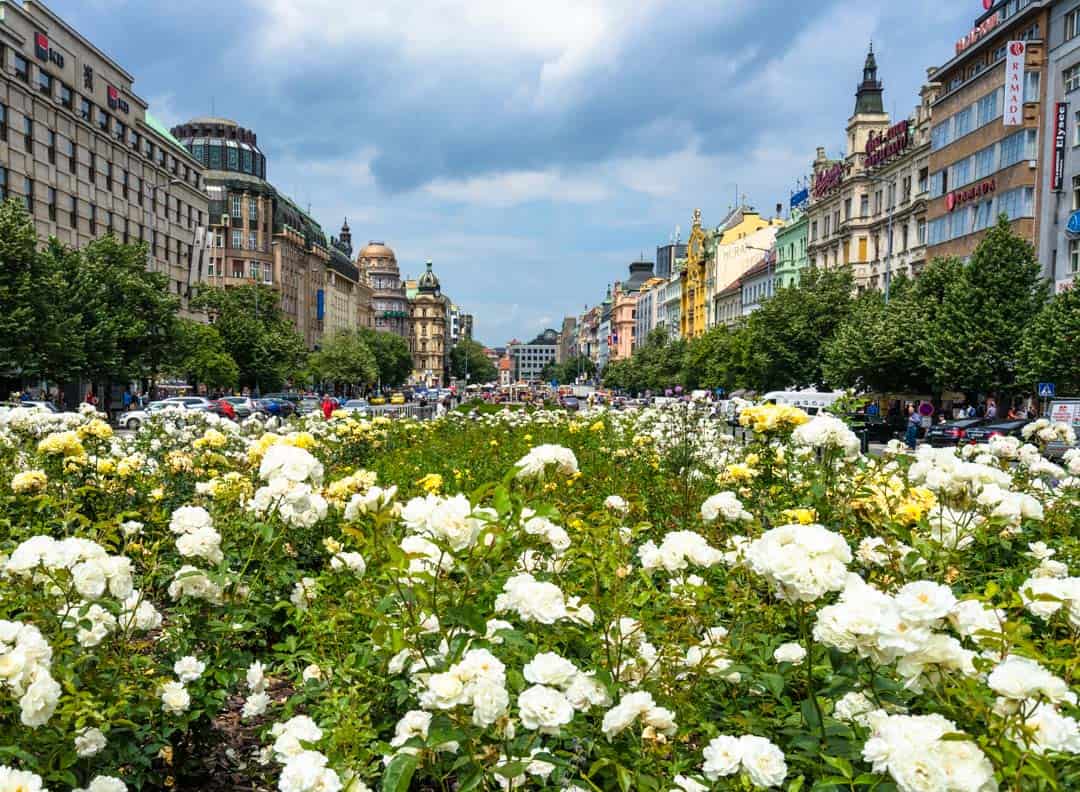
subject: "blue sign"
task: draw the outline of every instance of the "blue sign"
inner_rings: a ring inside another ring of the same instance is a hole
[[[1069,218],[1066,229],[1067,233],[1074,235],[1080,235],[1080,210],[1079,210],[1072,213]]]
[[[1055,383],[1038,383],[1038,394],[1040,398],[1053,398],[1056,394],[1056,390]]]
[[[790,204],[790,208],[793,209],[800,207],[809,201],[809,190],[805,188],[791,195]]]
[[[324,319],[325,311],[325,297],[324,290],[320,289],[317,292],[317,320],[321,321]]]

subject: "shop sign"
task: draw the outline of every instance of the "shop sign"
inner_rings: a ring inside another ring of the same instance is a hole
[[[1023,122],[1023,109],[1026,43],[1022,41],[1009,41],[1007,45],[1007,50],[1003,126],[1021,126]]]
[[[912,140],[909,121],[905,120],[890,128],[883,134],[871,133],[866,146],[866,167],[873,167],[882,164],[910,147]]]
[[[820,199],[829,192],[838,187],[842,182],[848,166],[844,163],[837,163],[831,167],[817,174],[814,180],[813,187],[813,195],[815,199]]]
[[[38,59],[50,62],[61,68],[64,68],[64,58],[63,54],[51,48],[46,34],[39,32],[35,32],[35,54]]]
[[[951,192],[946,195],[946,211],[951,212],[969,202],[993,194],[996,190],[996,179],[991,179],[964,189]]]
[[[118,89],[112,86],[107,86],[107,99],[108,105],[111,109],[120,111],[126,114],[130,113],[130,108],[128,102],[122,98]]]
[[[955,52],[958,55],[983,38],[1000,24],[1001,20],[1001,13],[999,11],[988,17],[962,37],[957,41]]]
[[[1068,127],[1068,102],[1058,102],[1055,106],[1055,121],[1054,158],[1052,176],[1052,190],[1061,190],[1063,186]]]

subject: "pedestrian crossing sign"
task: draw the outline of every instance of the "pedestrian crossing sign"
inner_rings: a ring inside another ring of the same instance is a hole
[[[1038,394],[1040,398],[1051,398],[1055,396],[1055,383],[1038,383]]]

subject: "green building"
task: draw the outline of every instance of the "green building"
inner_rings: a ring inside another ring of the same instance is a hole
[[[790,222],[778,230],[775,242],[777,259],[776,270],[776,277],[779,287],[784,288],[798,285],[801,273],[808,266],[807,250],[808,218],[805,212],[795,209]]]

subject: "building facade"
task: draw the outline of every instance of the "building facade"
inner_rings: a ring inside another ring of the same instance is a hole
[[[373,241],[360,251],[358,262],[359,269],[367,278],[372,289],[372,302],[374,317],[374,328],[378,331],[391,332],[407,340],[409,336],[409,312],[405,289],[394,252],[381,241]]]
[[[685,259],[677,259],[674,270],[671,276],[663,285],[658,288],[657,303],[657,327],[665,328],[672,339],[678,339],[681,333],[682,271],[685,266]]]
[[[704,334],[707,327],[707,315],[706,286],[708,263],[705,251],[706,232],[702,227],[700,209],[695,209],[690,234],[687,245],[686,261],[680,273],[681,284],[680,295],[680,336],[684,339],[692,339]]]
[[[654,272],[657,277],[666,279],[671,277],[675,269],[675,262],[679,259],[686,258],[687,245],[676,241],[662,246],[657,246],[656,259],[656,263]]]
[[[793,209],[791,220],[785,227],[777,231],[775,242],[777,257],[776,275],[778,288],[790,288],[799,284],[801,274],[808,264],[807,249],[808,218],[806,213],[799,209]]]
[[[775,272],[775,254],[769,253],[764,256],[760,262],[745,273],[738,281],[740,290],[740,309],[742,317],[748,316],[759,308],[763,301],[774,296],[777,284],[777,278]]]
[[[204,278],[204,243],[208,212],[203,169],[149,112],[147,102],[134,93],[134,77],[38,1],[26,0],[21,4],[0,3],[0,200],[15,196],[24,202],[42,239],[54,236],[68,246],[79,247],[110,233],[125,243],[145,243],[148,248],[148,269],[167,275],[169,291],[178,295],[185,314],[192,288]]]
[[[969,256],[1001,214],[1006,215],[1014,233],[1037,244],[1039,229],[1039,173],[1046,167],[1038,143],[1045,118],[1048,52],[1045,38],[1050,22],[1049,11],[1055,0],[1000,0],[974,21],[972,31],[957,42],[955,55],[935,72],[934,79],[941,83],[941,93],[934,104],[931,135],[929,203],[927,209],[928,257]]]
[[[541,381],[541,374],[548,365],[555,362],[558,344],[558,332],[553,329],[547,329],[530,342],[526,344],[514,344],[508,347],[508,353],[513,363],[513,372],[515,381],[531,383]]]
[[[1043,266],[1043,275],[1054,283],[1057,290],[1071,286],[1080,270],[1080,0],[1069,0],[1051,7],[1048,37],[1047,93],[1044,112],[1043,127],[1046,131],[1041,142],[1043,162],[1048,164],[1040,174],[1039,187],[1042,192],[1039,211],[1039,259]]]
[[[557,355],[557,362],[562,363],[570,359],[576,355],[577,337],[577,319],[572,316],[568,316],[563,319],[559,340],[559,345]]]
[[[433,270],[433,264],[430,260],[426,262],[426,270],[417,280],[416,295],[409,303],[411,322],[410,346],[413,358],[412,382],[429,387],[440,387],[446,383],[449,366],[448,356],[450,347],[447,343],[447,333],[449,300],[442,295],[440,282]]]

